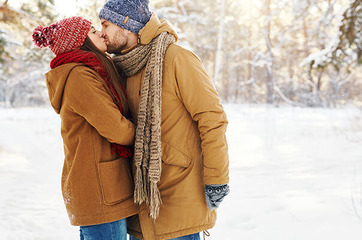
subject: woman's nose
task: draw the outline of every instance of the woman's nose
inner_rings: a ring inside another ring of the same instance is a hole
[[[100,37],[105,38],[106,35],[105,34],[103,31],[100,31]]]

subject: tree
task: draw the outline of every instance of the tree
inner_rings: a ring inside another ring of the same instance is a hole
[[[271,6],[271,0],[266,0],[265,6],[266,10],[265,17],[266,18],[264,32],[266,45],[267,49],[266,56],[267,60],[265,68],[266,68],[267,81],[266,86],[267,91],[266,100],[268,104],[273,104],[274,100],[274,88],[275,82],[274,84],[273,69],[273,56],[272,47],[273,49],[271,38],[271,24],[272,18],[271,9],[270,4]]]
[[[39,24],[45,25],[50,23],[55,20],[56,15],[54,9],[54,4],[53,0],[44,1],[38,0],[22,4],[18,10],[8,5],[8,1],[4,1],[0,7],[0,51],[1,78],[0,91],[0,104],[7,106],[36,105],[46,102],[47,96],[43,73],[49,68],[49,51],[33,51],[34,47],[32,43],[31,34],[33,29]]]
[[[155,11],[160,19],[169,19],[179,36],[178,44],[193,51],[201,58],[223,101],[230,102],[266,103],[275,105],[286,104],[301,106],[334,106],[351,102],[362,102],[361,57],[361,14],[361,0],[277,0],[268,0],[260,1],[244,0],[241,5],[239,0],[207,0],[203,1],[181,0],[151,0],[150,4],[151,10]],[[10,106],[20,104],[22,99],[27,99],[26,104],[41,102],[35,95],[42,95],[45,89],[43,73],[49,69],[48,64],[53,55],[49,50],[40,51],[31,43],[31,31],[38,24],[46,25],[55,20],[56,14],[52,0],[43,1],[39,0],[29,1],[18,9],[10,8],[5,0],[0,0],[0,105],[7,101]],[[99,23],[98,13],[105,1],[90,0],[86,2],[75,0],[80,14],[94,23]]]
[[[321,105],[322,98],[319,94],[322,90],[322,74],[327,74],[329,81],[326,87],[324,100],[326,104],[336,106],[338,101],[346,97],[351,97],[351,90],[353,85],[356,85],[358,90],[358,84],[357,75],[360,71],[362,42],[360,33],[361,33],[362,14],[361,5],[361,0],[351,0],[349,4],[342,13],[343,14],[332,16],[339,21],[338,22],[336,34],[327,39],[329,43],[320,45],[320,50],[313,53],[303,60],[302,65],[308,67],[308,73],[317,72],[318,79],[316,87],[319,100]],[[329,7],[321,21],[327,22],[326,19],[331,10],[336,3],[329,1]]]

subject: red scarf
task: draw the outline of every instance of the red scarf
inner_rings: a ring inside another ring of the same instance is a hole
[[[94,70],[100,74],[108,86],[111,90],[117,102],[117,106],[121,114],[123,112],[121,103],[118,95],[113,85],[109,80],[108,75],[101,62],[94,53],[80,50],[74,50],[69,52],[68,52],[57,55],[51,62],[50,65],[51,69],[55,68],[63,64],[70,63],[83,63],[88,67]],[[113,152],[117,151],[120,157],[124,158],[133,157],[133,151],[132,147],[128,146],[120,145],[112,142]],[[121,84],[122,91],[125,93],[125,90]]]

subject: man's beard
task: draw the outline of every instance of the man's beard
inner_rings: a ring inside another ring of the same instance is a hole
[[[126,42],[127,38],[122,29],[121,29],[115,33],[112,39],[108,39],[107,42],[107,52],[110,53],[115,53],[113,54],[121,53],[121,51],[125,49],[127,41]]]

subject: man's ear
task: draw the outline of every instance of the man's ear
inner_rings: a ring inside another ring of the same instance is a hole
[[[138,37],[138,34],[137,34],[125,29],[125,30],[127,33],[127,35],[130,39],[135,40],[137,41]]]

